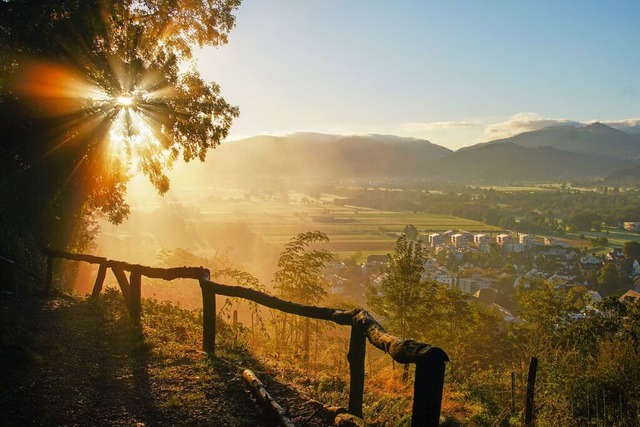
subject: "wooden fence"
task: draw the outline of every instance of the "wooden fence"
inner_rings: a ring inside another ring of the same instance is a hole
[[[350,370],[350,386],[348,408],[349,413],[362,417],[365,370],[365,360],[366,340],[392,357],[396,362],[404,364],[411,363],[416,365],[412,419],[412,426],[435,426],[439,424],[445,369],[445,363],[450,360],[442,349],[412,340],[402,340],[388,333],[369,313],[362,309],[347,311],[338,309],[304,305],[284,300],[252,289],[211,282],[209,269],[201,267],[156,268],[117,261],[91,255],[71,253],[43,248],[47,266],[45,292],[49,292],[52,284],[54,259],[59,258],[98,264],[99,268],[91,296],[96,298],[101,292],[108,267],[112,270],[120,287],[131,318],[136,322],[140,322],[141,310],[141,276],[169,280],[184,278],[198,280],[201,288],[203,301],[203,351],[214,354],[216,335],[216,295],[245,298],[270,308],[305,317],[329,321],[351,327],[349,347],[347,356]],[[129,272],[128,279],[125,272]]]

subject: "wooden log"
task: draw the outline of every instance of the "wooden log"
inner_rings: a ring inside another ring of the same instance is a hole
[[[129,280],[130,284],[129,295],[129,313],[132,320],[139,323],[141,316],[141,278],[142,276],[140,272],[135,269],[131,271]]]
[[[84,254],[79,254],[62,251],[46,248],[42,249],[42,251],[46,256],[51,257],[61,258],[78,261],[82,261],[94,264],[100,264],[108,260],[104,257],[101,257],[92,255]]]
[[[352,325],[349,346],[349,350],[347,356],[350,372],[350,386],[349,395],[348,412],[358,417],[363,417],[363,409],[362,411],[364,387],[365,370],[366,336],[362,324],[356,322]]]
[[[534,405],[535,383],[536,379],[537,367],[538,362],[536,357],[531,357],[529,367],[528,373],[526,393],[525,410],[525,418],[524,423],[525,427],[534,427]]]
[[[43,248],[42,252],[49,257],[54,257],[97,264],[107,263],[108,268],[117,268],[122,270],[131,272],[134,270],[138,271],[141,275],[151,278],[158,278],[166,280],[173,280],[179,278],[196,279],[194,280],[209,279],[210,274],[208,269],[201,267],[186,267],[164,268],[158,268],[112,260],[108,260],[104,257],[85,254],[79,254],[56,250],[48,248]]]
[[[334,427],[364,427],[365,423],[363,419],[352,414],[346,413],[337,415],[334,421]]]
[[[129,282],[126,275],[123,270],[117,267],[111,267],[111,269],[118,282],[126,305],[129,307],[129,299],[130,287]]]
[[[136,271],[149,278],[157,278],[170,281],[176,279],[182,278],[200,280],[209,278],[210,274],[208,269],[201,267],[185,267],[163,268],[159,268],[127,263],[119,261],[109,260],[107,265],[112,268],[116,267],[126,271]]]
[[[295,427],[295,425],[288,416],[286,412],[271,396],[266,389],[263,384],[255,375],[252,371],[247,369],[243,373],[243,377],[249,386],[250,389],[255,398],[264,406],[275,419],[281,427]]]
[[[215,354],[216,334],[216,296],[213,285],[212,283],[205,280],[200,280],[200,285],[202,293],[203,311],[203,351],[211,354]]]
[[[361,324],[370,343],[376,347],[389,354],[396,362],[403,363],[417,363],[427,357],[427,353],[434,350],[444,362],[448,362],[449,359],[445,352],[438,348],[427,344],[418,342],[411,339],[406,340],[402,340],[388,333],[369,313],[364,310],[359,309],[354,311],[354,322]]]
[[[351,325],[353,321],[353,311],[347,311],[339,309],[310,306],[284,300],[253,289],[210,282],[213,284],[215,293],[221,295],[233,297],[238,297],[251,300],[267,307],[273,308],[284,312],[317,319],[331,321],[341,325]]]
[[[105,262],[100,264],[100,266],[96,278],[92,293],[92,298],[97,298],[101,292],[103,287],[104,281],[106,277],[107,266]]]

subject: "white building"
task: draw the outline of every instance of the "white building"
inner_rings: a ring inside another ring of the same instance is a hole
[[[536,241],[535,237],[529,234],[519,233],[518,238],[519,243],[525,246],[526,247],[530,247],[534,245]]]
[[[623,222],[623,226],[625,230],[636,232],[640,232],[640,222]]]
[[[453,246],[457,248],[466,246],[467,244],[467,238],[465,234],[460,233],[456,233],[456,234],[451,235],[450,239]]]
[[[508,234],[498,234],[500,235],[496,236],[496,243],[501,246],[512,241],[512,237]]]
[[[467,278],[459,278],[458,285],[461,291],[470,294],[474,294],[479,290],[493,287],[497,281],[496,279],[485,277],[474,273],[473,277]]]
[[[429,234],[428,239],[429,244],[431,247],[435,247],[444,243],[445,239],[446,238],[442,235],[438,233],[432,233],[434,234]]]
[[[491,242],[491,238],[485,234],[475,234],[473,238],[476,245],[480,246],[483,244],[488,244]]]

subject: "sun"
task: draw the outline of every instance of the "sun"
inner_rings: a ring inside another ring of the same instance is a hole
[[[100,135],[101,142],[112,159],[129,165],[134,173],[143,158],[150,164],[158,165],[166,163],[168,154],[158,138],[166,131],[158,123],[164,121],[163,110],[157,107],[167,97],[164,87],[151,77],[142,78],[137,82],[129,82],[121,72],[114,71],[117,83],[114,87],[106,87],[99,85],[75,69],[47,63],[35,62],[28,65],[18,88],[24,94],[37,99],[39,103],[51,116],[71,118],[67,126],[77,135],[91,137],[97,134],[96,129],[106,130]],[[73,120],[81,115],[84,120]]]
[[[115,100],[118,105],[122,107],[132,107],[134,103],[134,101],[132,97],[128,96],[118,96]]]

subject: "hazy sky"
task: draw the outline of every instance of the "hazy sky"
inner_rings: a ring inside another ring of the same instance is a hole
[[[200,52],[197,57],[202,76],[220,84],[226,100],[240,107],[241,115],[232,128],[232,138],[261,134],[306,131],[347,134],[383,133],[424,138],[441,145],[454,148],[552,124],[558,121],[616,121],[640,118],[640,0],[603,0],[469,1],[296,0],[245,0],[237,12],[237,27],[231,32],[229,45]]]

